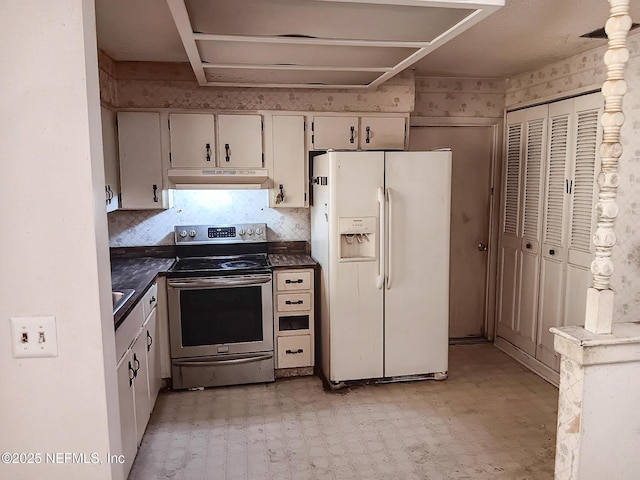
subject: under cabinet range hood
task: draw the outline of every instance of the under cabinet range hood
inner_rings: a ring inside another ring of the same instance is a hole
[[[504,0],[242,0],[166,0],[190,63],[200,86],[208,86],[363,89],[377,86],[409,67],[437,48],[471,27],[504,5]]]
[[[268,188],[268,170],[264,169],[246,168],[217,168],[205,169],[183,168],[172,168],[168,170],[168,178],[171,183],[177,189],[259,189]]]

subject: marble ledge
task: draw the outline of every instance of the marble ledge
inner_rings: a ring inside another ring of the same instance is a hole
[[[592,365],[640,361],[640,321],[631,323],[613,323],[611,334],[594,334],[579,326],[557,327],[550,328],[550,332],[554,334],[554,348],[559,354],[567,357],[581,365]]]

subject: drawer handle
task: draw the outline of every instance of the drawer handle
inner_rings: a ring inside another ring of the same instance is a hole
[[[285,284],[298,284],[303,283],[303,279],[292,280],[290,279],[286,279],[285,282]]]
[[[152,303],[156,302],[156,297],[154,296],[152,296],[149,301],[150,304],[154,304]]]
[[[299,354],[303,353],[303,349],[302,350],[301,348],[294,351],[289,349],[288,349],[284,352],[287,354]]]
[[[286,299],[285,304],[290,305],[300,305],[304,303],[303,300],[291,301],[292,300],[287,300]]]

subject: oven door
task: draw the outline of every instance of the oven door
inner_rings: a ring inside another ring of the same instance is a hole
[[[173,359],[265,352],[273,352],[273,317],[272,278],[270,274],[257,274],[200,278],[168,279],[168,294],[171,355]]]

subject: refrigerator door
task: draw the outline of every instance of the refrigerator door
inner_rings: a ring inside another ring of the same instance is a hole
[[[431,152],[408,152],[386,153],[385,164],[386,171],[385,176],[387,199],[387,262],[385,288],[384,353],[384,376],[388,377],[446,372],[448,368],[449,268],[451,153],[447,151]]]
[[[350,380],[383,377],[383,285],[376,280],[384,266],[379,264],[380,229],[378,192],[384,185],[384,152],[330,152],[329,157],[329,175],[328,180],[330,193],[329,206],[330,237],[329,241],[330,357],[330,381],[335,382]]]

